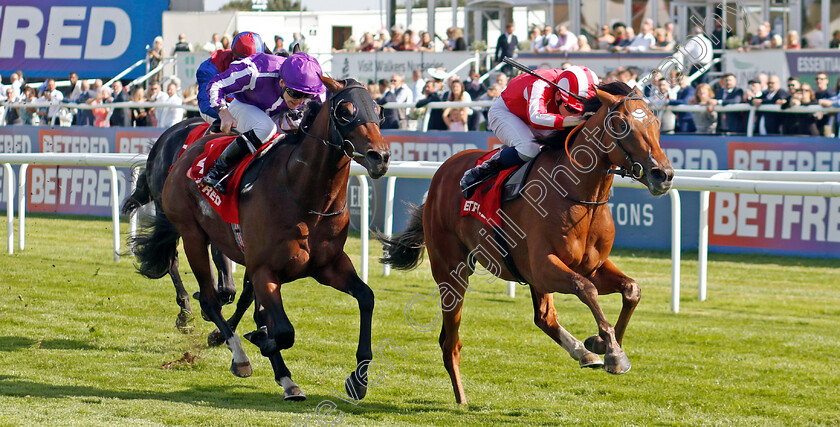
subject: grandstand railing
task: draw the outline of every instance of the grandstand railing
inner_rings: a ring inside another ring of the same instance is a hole
[[[840,172],[781,172],[759,171],[711,171],[677,170],[671,191],[672,231],[671,253],[672,265],[671,311],[679,313],[681,242],[681,216],[680,191],[699,191],[706,201],[700,203],[700,279],[698,283],[698,295],[701,300],[705,299],[706,264],[708,247],[708,193],[713,191],[742,193],[840,197]],[[133,168],[131,187],[133,191],[137,175],[138,165],[145,164],[146,155],[134,154],[25,153],[21,154],[0,154],[0,163],[4,163],[5,175],[4,195],[7,201],[7,244],[9,254],[14,252],[14,175],[11,164],[20,164],[18,196],[20,249],[25,248],[25,235],[26,171],[29,164],[44,165],[107,166],[111,173],[111,196],[113,229],[114,261],[120,261],[119,200],[116,166]],[[386,203],[384,233],[389,236],[393,231],[393,208],[397,178],[431,178],[442,162],[393,162],[389,169],[386,186]],[[361,165],[351,163],[351,174],[357,176],[361,189],[360,229],[361,239],[361,277],[367,282],[369,269],[369,189],[366,177],[367,172]],[[641,184],[627,177],[615,177],[613,186],[644,189]],[[130,232],[132,236],[136,230],[137,213],[130,219]],[[508,294],[514,296],[515,285],[508,282]],[[389,275],[387,267],[382,273]]]

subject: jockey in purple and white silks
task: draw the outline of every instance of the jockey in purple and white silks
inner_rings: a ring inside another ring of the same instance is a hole
[[[287,58],[268,54],[258,53],[233,63],[227,70],[212,79],[207,89],[211,107],[217,111],[221,120],[221,130],[228,134],[233,126],[242,134],[226,148],[203,179],[203,183],[224,194],[226,189],[219,183],[230,169],[248,153],[252,153],[279,131],[286,132],[297,130],[302,115],[300,110],[308,99],[316,97],[323,101],[326,88],[320,78],[322,71],[316,59],[305,53],[296,53]],[[234,99],[229,104],[225,98],[232,95]]]

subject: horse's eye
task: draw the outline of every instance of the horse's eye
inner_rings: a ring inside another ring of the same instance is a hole
[[[352,102],[342,102],[336,107],[335,116],[336,121],[341,125],[348,125],[355,119],[356,115],[356,109]]]
[[[381,105],[376,104],[376,108],[378,113],[379,119],[379,125],[382,126],[385,122],[385,109],[380,106]]]

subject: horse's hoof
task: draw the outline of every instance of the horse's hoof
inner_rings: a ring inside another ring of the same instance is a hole
[[[252,376],[253,372],[250,362],[246,360],[246,362],[237,363],[232,361],[230,370],[233,375],[242,378],[246,378]]]
[[[589,337],[584,341],[584,345],[586,349],[594,353],[602,355],[606,353],[606,344],[602,338],[598,335],[594,335]]]
[[[193,316],[191,312],[183,308],[177,317],[175,325],[179,332],[185,334],[189,334],[193,332],[194,328],[192,323],[193,319]]]
[[[366,395],[367,389],[367,385],[361,383],[357,377],[356,373],[354,372],[346,379],[345,384],[345,391],[351,399],[359,400],[363,399]]]
[[[631,363],[629,359],[623,351],[619,351],[618,354],[605,355],[605,361],[603,368],[606,372],[615,375],[619,375],[628,372],[631,368]]]
[[[265,357],[270,357],[281,350],[278,347],[276,340],[268,338],[267,329],[264,325],[255,331],[244,334],[244,338],[246,339],[259,348],[261,353]]]
[[[222,306],[231,304],[235,301],[235,297],[236,293],[234,291],[233,293],[227,292],[218,292],[217,297],[219,301]]]
[[[587,352],[584,356],[580,358],[579,363],[581,368],[590,368],[595,369],[600,368],[605,364],[597,354],[591,352]]]
[[[298,386],[292,386],[288,390],[284,390],[284,394],[283,396],[284,400],[291,401],[302,401],[306,400],[306,396]]]
[[[223,333],[221,333],[219,329],[216,329],[210,333],[207,337],[207,343],[209,347],[215,347],[220,346],[225,343],[225,338]]]

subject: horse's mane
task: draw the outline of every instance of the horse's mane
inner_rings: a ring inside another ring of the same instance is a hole
[[[557,148],[564,147],[565,141],[572,129],[573,128],[568,128],[555,131],[548,135],[536,138],[538,143],[549,148]],[[597,88],[613,95],[625,97],[635,93],[635,91],[625,83],[620,81],[606,83],[600,83]],[[600,100],[596,95],[588,98],[584,102],[584,113],[595,113],[603,106]]]

